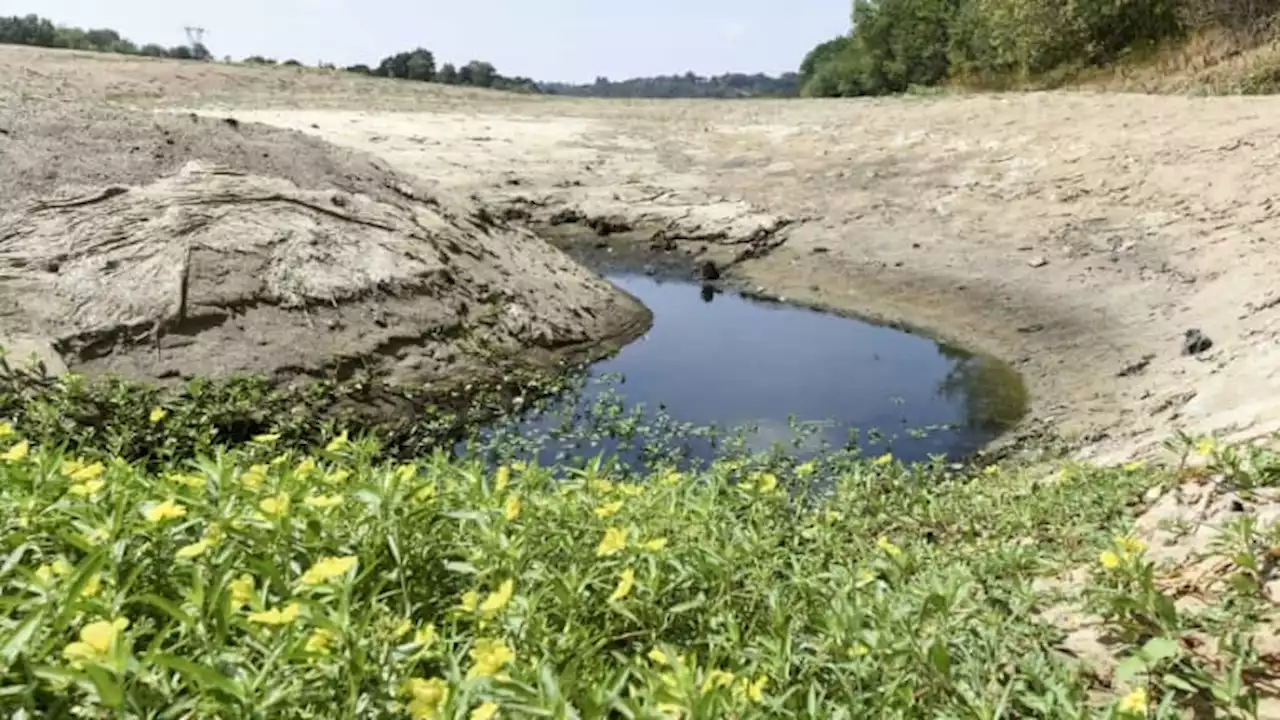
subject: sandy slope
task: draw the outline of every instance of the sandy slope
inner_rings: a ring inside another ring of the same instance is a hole
[[[1256,436],[1280,429],[1280,295],[1273,171],[1280,159],[1279,99],[1191,98],[1126,95],[1052,94],[841,101],[607,102],[520,97],[305,71],[208,66],[0,48],[0,71],[20,93],[190,108],[303,130],[342,145],[371,150],[397,168],[543,223],[566,209],[659,235],[658,244],[737,263],[731,275],[779,294],[840,309],[919,325],[1017,363],[1034,395],[1032,414],[1085,441],[1094,454],[1119,457],[1151,447],[1175,428]],[[1212,350],[1196,358],[1181,355],[1183,333],[1197,327],[1215,341]]]

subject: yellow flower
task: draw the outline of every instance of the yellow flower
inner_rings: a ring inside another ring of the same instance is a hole
[[[28,457],[30,449],[29,444],[25,439],[12,446],[4,453],[0,455],[0,460],[8,462],[20,462]]]
[[[900,548],[884,537],[880,537],[877,541],[877,546],[884,552],[892,557],[898,557],[902,552],[901,548]]]
[[[522,510],[522,502],[518,495],[511,495],[507,500],[505,504],[504,515],[508,521],[513,521],[518,518]]]
[[[850,657],[862,657],[868,655],[870,651],[869,647],[861,643],[856,643],[847,650]]]
[[[617,586],[609,598],[609,602],[617,602],[623,600],[630,594],[634,587],[635,583],[635,573],[633,569],[627,568],[622,572]]]
[[[96,494],[102,490],[105,486],[105,481],[101,479],[94,479],[88,481],[71,485],[68,489],[69,494],[80,497],[88,497]]]
[[[683,476],[681,473],[674,471],[670,471],[663,476],[660,481],[660,484],[666,487],[670,487],[678,484],[683,480]]]
[[[237,610],[250,602],[254,593],[254,579],[251,575],[243,574],[228,585],[232,609]]]
[[[334,494],[336,495],[328,495],[312,496],[305,499],[304,503],[310,507],[323,510],[332,508],[342,504],[343,496]]]
[[[494,676],[504,667],[515,660],[515,655],[503,639],[490,639],[486,638],[478,640],[469,653],[474,663],[467,675],[468,679]]]
[[[304,478],[316,470],[316,463],[313,458],[307,457],[300,461],[294,470],[295,477]]]
[[[652,648],[647,655],[648,659],[657,664],[664,665],[670,665],[670,660],[667,654],[658,648]]]
[[[999,474],[1000,470],[999,465],[987,465],[983,470],[983,474],[988,477],[993,477]]]
[[[1123,465],[1122,469],[1127,472],[1136,472],[1145,467],[1146,463],[1144,460],[1136,460]]]
[[[38,579],[44,584],[48,584],[56,578],[62,577],[72,572],[72,567],[64,558],[57,558],[52,563],[42,565],[38,568],[35,573]]]
[[[326,452],[333,453],[339,452],[344,449],[349,445],[349,440],[347,431],[344,430],[341,434],[331,440],[325,447]]]
[[[460,601],[460,607],[464,612],[471,613],[477,609],[479,602],[479,598],[477,592],[473,590],[465,592]]]
[[[406,618],[404,619],[392,630],[391,635],[393,639],[398,639],[409,633],[413,628],[412,621]]]
[[[877,458],[874,462],[876,466],[885,466],[891,464],[893,461],[893,457],[891,453],[885,453]]]
[[[1122,561],[1116,552],[1108,550],[1101,553],[1099,557],[1099,561],[1103,568],[1108,570],[1112,570],[1118,567]]]
[[[428,625],[415,631],[414,639],[414,643],[423,647],[427,647],[433,644],[437,637],[437,631],[434,625]]]
[[[1116,543],[1122,550],[1125,556],[1141,554],[1146,548],[1145,543],[1140,539],[1130,536],[1116,538]]]
[[[667,538],[654,538],[643,543],[642,546],[644,550],[651,552],[659,552],[665,549],[668,544]]]
[[[494,482],[494,492],[501,492],[506,489],[510,481],[511,471],[510,467],[503,465],[496,472]]]
[[[269,445],[276,443],[281,438],[280,434],[274,433],[270,433],[266,434],[262,434],[256,435],[251,438],[254,443]]]
[[[163,421],[167,417],[168,412],[162,408],[158,407],[151,408],[149,415],[149,420],[152,425],[157,424]]]
[[[83,586],[80,593],[82,597],[90,598],[95,597],[99,594],[102,586],[102,579],[100,574],[95,574],[89,578]]]
[[[145,512],[145,517],[147,521],[153,524],[157,524],[172,519],[176,519],[184,517],[187,513],[185,507],[171,499],[155,505],[154,505]]]
[[[7,421],[0,421],[0,438],[12,436],[15,432],[13,425]]]
[[[249,622],[273,626],[284,626],[292,623],[300,616],[301,608],[298,603],[291,603],[283,609],[275,608],[265,611],[252,613],[248,616]]]
[[[441,717],[439,711],[448,702],[449,690],[447,683],[443,679],[435,678],[428,680],[420,678],[411,678],[406,684],[407,691],[412,698],[408,708],[410,716],[415,720],[436,720]]]
[[[342,557],[325,557],[318,561],[299,578],[300,584],[309,586],[320,585],[345,574],[357,565],[357,558],[353,556],[346,556]]]
[[[594,510],[595,517],[606,519],[612,517],[620,512],[624,505],[623,501],[616,501],[604,505]]]
[[[1122,714],[1131,715],[1145,715],[1148,707],[1148,698],[1145,688],[1135,688],[1121,699],[1119,703],[1119,710]]]
[[[110,539],[110,535],[106,530],[99,528],[95,528],[86,532],[83,536],[86,542],[93,546],[97,546],[106,542]]]
[[[414,500],[418,502],[426,502],[436,496],[437,492],[437,487],[433,484],[428,484],[423,486],[414,492]]]
[[[288,513],[290,501],[290,497],[287,492],[282,491],[274,496],[263,499],[258,505],[262,513],[270,517],[275,517],[284,515]]]
[[[411,464],[403,464],[396,468],[395,472],[395,476],[398,481],[402,483],[409,483],[415,478],[417,471],[416,465]]]
[[[514,592],[514,583],[513,579],[508,579],[501,584],[500,588],[488,596],[480,607],[481,614],[487,617],[491,617],[499,612],[507,606]]]
[[[335,636],[331,631],[324,629],[316,629],[308,638],[305,645],[306,652],[327,656],[331,654],[331,646]]]
[[[615,487],[614,483],[605,479],[595,479],[590,482],[590,488],[598,494],[608,494],[614,491]]]
[[[762,473],[756,477],[756,487],[759,492],[763,494],[769,494],[775,491],[778,486],[778,478],[773,473]]]
[[[795,470],[796,477],[805,478],[811,476],[816,472],[816,462],[810,461],[797,466]]]
[[[736,678],[733,674],[725,671],[716,669],[709,672],[706,677],[701,687],[701,692],[705,694],[719,688],[730,686]]]
[[[268,470],[268,466],[261,464],[255,464],[249,468],[249,470],[238,477],[238,482],[247,489],[252,490],[256,490],[260,488]]]
[[[627,483],[618,486],[617,489],[619,493],[625,496],[634,498],[642,496],[644,493],[644,486],[632,483]]]
[[[186,545],[181,548],[176,552],[175,557],[179,559],[192,559],[197,558],[204,554],[212,545],[211,541],[207,539],[202,539],[200,541]]]
[[[76,467],[68,474],[71,479],[78,482],[85,482],[97,479],[105,472],[105,466],[100,462],[96,462],[90,465]]]
[[[344,483],[351,475],[350,471],[343,469],[339,469],[325,474],[323,481],[328,484],[335,485]]]
[[[128,627],[128,619],[121,618],[113,621],[97,621],[83,627],[79,634],[79,641],[71,643],[64,648],[63,657],[75,665],[85,661],[96,662],[105,659],[118,642],[120,633]]]
[[[627,530],[613,527],[607,529],[603,538],[597,548],[596,554],[601,557],[614,555],[622,551],[627,546]]]
[[[1201,457],[1208,457],[1212,455],[1216,448],[1216,444],[1214,438],[1210,437],[1206,437],[1198,441],[1195,448],[1196,454]]]
[[[497,716],[500,707],[495,703],[491,701],[486,701],[471,712],[469,716],[469,720],[491,720]]]
[[[765,676],[760,676],[754,681],[749,681],[745,678],[739,680],[738,692],[754,703],[764,703],[763,689],[769,679]]]

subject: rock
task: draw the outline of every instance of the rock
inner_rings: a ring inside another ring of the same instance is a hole
[[[1128,377],[1140,374],[1146,369],[1155,358],[1155,354],[1147,354],[1140,359],[1126,366],[1120,370],[1117,377]]]
[[[1186,356],[1198,355],[1206,352],[1213,347],[1213,341],[1199,330],[1194,328],[1185,331],[1182,347],[1182,354]]]
[[[699,266],[699,276],[704,281],[715,281],[720,279],[721,275],[720,271],[714,262],[710,260],[705,260]]]
[[[1035,256],[1027,260],[1028,265],[1033,268],[1038,268],[1043,267],[1049,264],[1048,259],[1042,256]]]

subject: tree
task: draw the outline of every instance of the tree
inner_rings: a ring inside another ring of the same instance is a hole
[[[440,69],[436,76],[437,81],[446,84],[457,84],[459,81],[459,73],[455,66],[451,63],[445,63]]]
[[[418,48],[410,52],[403,52],[384,58],[375,70],[375,74],[384,77],[429,81],[435,78],[435,62],[433,54],[424,48]]]
[[[461,82],[479,87],[488,87],[492,86],[497,75],[495,67],[488,62],[473,60],[458,72]]]

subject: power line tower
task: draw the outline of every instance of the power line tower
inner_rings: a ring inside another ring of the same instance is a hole
[[[184,30],[191,46],[204,45],[203,41],[206,30],[205,28],[196,26],[185,26]]]

